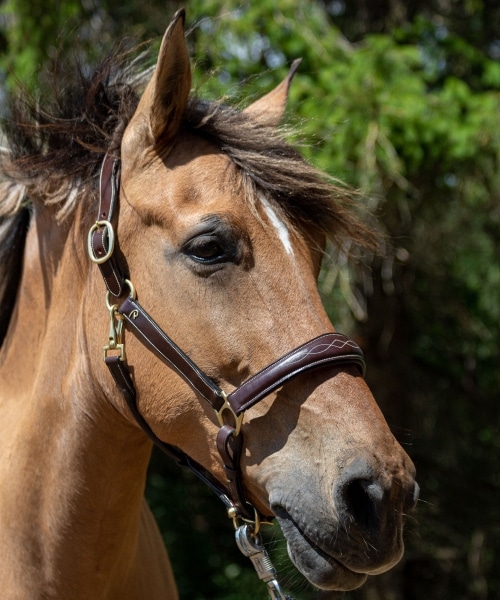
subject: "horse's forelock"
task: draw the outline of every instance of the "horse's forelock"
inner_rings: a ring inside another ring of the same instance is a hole
[[[262,124],[245,113],[218,102],[211,103],[197,99],[191,99],[186,115],[186,120],[192,131],[206,137],[225,153],[247,179],[251,181],[257,195],[264,194],[294,226],[319,229],[329,238],[341,245],[346,238],[358,245],[374,249],[377,243],[376,236],[359,215],[359,205],[356,201],[356,194],[340,182],[335,181],[306,161],[286,140],[287,130]]]

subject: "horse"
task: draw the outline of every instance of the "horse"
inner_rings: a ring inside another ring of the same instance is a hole
[[[365,244],[371,235],[345,190],[302,158],[286,139],[280,127],[296,62],[283,82],[242,110],[221,102],[203,100],[192,94],[190,60],[184,32],[185,12],[178,11],[164,34],[155,67],[133,74],[125,52],[114,55],[91,74],[83,71],[45,106],[14,103],[4,127],[8,141],[1,154],[0,247],[1,258],[0,373],[0,587],[5,600],[48,598],[144,600],[179,598],[162,537],[144,498],[147,468],[154,442],[200,475],[218,493],[246,542],[259,550],[258,529],[262,520],[275,517],[282,529],[291,561],[312,585],[324,590],[351,590],[396,565],[403,553],[403,523],[419,496],[413,463],[393,436],[363,377],[363,356],[357,344],[335,331],[318,296],[317,280],[327,240]],[[286,598],[276,586],[272,597]]]

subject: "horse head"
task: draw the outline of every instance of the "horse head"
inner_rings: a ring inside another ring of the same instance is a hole
[[[341,228],[346,217],[335,205],[335,190],[280,139],[275,129],[282,118],[293,70],[282,84],[241,113],[219,104],[209,104],[190,98],[191,80],[190,63],[184,35],[184,15],[178,12],[163,38],[156,68],[125,131],[120,148],[121,176],[117,236],[128,273],[143,306],[191,360],[226,394],[284,354],[319,335],[334,331],[317,292],[317,280],[327,235]],[[394,566],[403,554],[403,517],[414,505],[417,495],[413,464],[391,433],[356,365],[334,365],[309,371],[283,384],[246,412],[241,428],[244,444],[240,465],[246,498],[262,513],[275,515],[284,533],[291,559],[312,584],[325,589],[352,589],[362,584],[368,574],[378,574]],[[138,410],[157,438],[181,449],[224,483],[226,478],[214,441],[220,428],[211,406],[199,402],[190,386],[127,333],[127,355],[134,374]],[[118,394],[110,397],[120,411],[128,414]]]
[[[164,36],[156,65],[139,97],[127,68],[114,80],[104,68],[86,79],[81,70],[76,88],[53,110],[37,104],[13,117],[9,145],[1,154],[0,243],[0,296],[4,300],[0,314],[0,552],[0,584],[8,597],[117,598],[130,600],[178,597],[161,536],[142,498],[153,441],[203,477],[221,496],[239,528],[249,526],[248,544],[256,541],[259,516],[276,518],[282,528],[292,562],[314,586],[332,591],[359,587],[368,576],[390,569],[402,557],[404,515],[413,508],[418,494],[413,463],[394,438],[364,380],[362,353],[356,343],[335,331],[322,304],[316,285],[327,240],[362,243],[370,231],[359,221],[343,189],[305,161],[284,139],[279,127],[297,61],[279,86],[241,112],[222,103],[192,98],[190,62],[184,34],[184,11],[177,12]],[[90,255],[105,277],[106,290]]]

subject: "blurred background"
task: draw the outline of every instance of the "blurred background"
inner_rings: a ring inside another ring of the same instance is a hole
[[[359,255],[359,261],[349,262],[344,251],[331,252],[325,262],[319,285],[335,328],[357,339],[367,355],[369,383],[392,429],[415,462],[422,491],[417,513],[407,521],[405,558],[392,572],[370,579],[360,591],[343,594],[313,592],[287,561],[285,545],[275,527],[265,537],[285,584],[298,600],[487,600],[500,598],[500,4],[495,0],[282,0],[236,1],[188,0],[184,2],[147,0],[4,0],[0,5],[0,108],[5,102],[5,90],[21,83],[33,91],[47,81],[38,74],[73,54],[90,65],[125,37],[132,43],[150,41],[151,61],[175,9],[185,5],[194,70],[194,86],[201,95],[246,103],[271,89],[284,77],[293,59],[303,58],[292,88],[287,121],[300,133],[293,138],[311,162],[363,192],[362,200],[376,217],[385,240],[382,256]],[[201,483],[154,453],[146,492],[166,539],[183,600],[253,600],[266,597],[264,589],[234,544],[232,526],[218,501]]]

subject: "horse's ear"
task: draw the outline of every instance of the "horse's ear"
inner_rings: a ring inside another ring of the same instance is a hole
[[[288,97],[291,82],[300,64],[301,59],[297,59],[293,63],[286,78],[275,88],[264,96],[247,107],[243,112],[264,125],[273,126],[279,125],[284,114]]]
[[[166,140],[172,140],[177,133],[187,104],[191,86],[191,74],[190,61],[184,33],[185,9],[180,9],[175,14],[164,35],[161,45],[155,70],[144,92],[134,116],[139,116],[149,122],[149,132],[153,138],[149,142],[156,143],[161,137]]]

